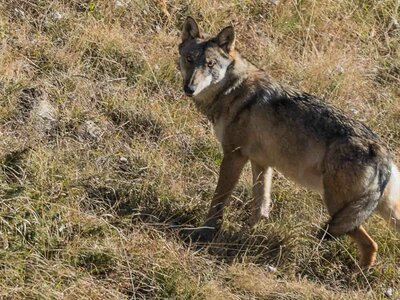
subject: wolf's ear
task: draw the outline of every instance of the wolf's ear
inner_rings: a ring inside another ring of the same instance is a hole
[[[190,39],[200,38],[200,33],[199,28],[196,22],[192,17],[188,16],[183,25],[182,32],[182,42],[184,42]]]
[[[219,46],[220,47],[226,52],[228,53],[234,50],[235,42],[235,35],[234,28],[231,26],[229,26],[225,28],[221,30],[221,31],[217,36],[217,42]]]

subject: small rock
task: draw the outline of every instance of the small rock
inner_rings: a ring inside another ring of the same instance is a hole
[[[61,234],[66,228],[67,230],[68,225],[64,224],[63,224],[59,226],[58,230]]]
[[[129,163],[127,158],[125,157],[120,157],[118,166],[119,170],[119,171],[124,172],[128,172],[130,171],[130,167],[131,167]]]
[[[393,290],[390,286],[389,288],[387,288],[385,292],[384,291],[384,295],[388,298],[391,298],[393,295]]]
[[[114,3],[115,7],[119,8],[120,7],[125,7],[126,5],[126,3],[122,1],[118,0],[115,0]]]
[[[277,268],[269,265],[268,265],[265,267],[267,269],[265,270],[271,273],[273,273],[277,272]]]
[[[353,108],[349,110],[355,115],[358,115],[360,112],[356,109]]]
[[[338,74],[343,74],[344,72],[345,71],[343,66],[341,65],[337,65],[335,69],[335,73]]]
[[[393,27],[393,29],[399,29],[400,27],[399,22],[398,20],[393,18],[391,21],[390,27]]]
[[[85,131],[90,137],[96,140],[99,140],[101,137],[103,133],[102,131],[93,121],[89,120],[84,123]]]
[[[52,13],[51,14],[50,16],[52,20],[58,20],[62,19],[63,16],[60,12],[56,11]]]
[[[101,138],[103,134],[103,130],[91,120],[87,120],[89,121],[86,121],[77,128],[78,137],[80,141],[90,140],[95,141],[99,141]]]
[[[25,12],[22,10],[18,8],[14,8],[14,13],[13,13],[15,17],[23,19],[25,18]]]
[[[52,122],[55,121],[56,121],[55,112],[55,111],[52,105],[46,100],[43,100],[39,101],[36,112],[39,117],[43,120]]]
[[[46,133],[50,133],[55,127],[57,120],[56,110],[47,99],[40,99],[37,104],[33,109],[31,113],[33,124],[37,131]]]
[[[28,40],[31,45],[33,46],[37,44],[38,43],[37,39],[32,36],[30,36]]]

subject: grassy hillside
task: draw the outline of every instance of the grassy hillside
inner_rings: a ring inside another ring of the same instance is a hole
[[[400,297],[400,235],[395,233],[378,217],[371,218],[365,225],[380,247],[376,268],[363,272],[356,265],[357,249],[347,237],[335,242],[321,243],[313,237],[320,224],[328,219],[320,197],[293,184],[278,174],[274,175],[272,217],[251,231],[245,225],[248,201],[251,197],[250,171],[246,169],[227,211],[224,229],[214,244],[201,249],[182,242],[186,228],[200,225],[216,184],[221,153],[211,127],[181,90],[181,79],[177,66],[177,46],[180,41],[180,28],[187,15],[194,16],[205,31],[215,33],[224,26],[234,23],[237,33],[237,46],[245,57],[262,67],[278,80],[321,96],[356,118],[365,122],[383,137],[392,151],[400,158],[400,2],[395,0],[327,0],[199,1],[127,0],[92,1],[84,0],[7,0],[0,3],[0,299],[383,299],[388,288],[393,288],[393,298]]]

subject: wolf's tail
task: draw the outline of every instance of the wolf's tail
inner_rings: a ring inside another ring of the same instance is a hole
[[[375,164],[375,172],[371,179],[370,183],[366,188],[362,196],[348,204],[334,214],[331,219],[328,226],[328,232],[331,236],[336,237],[340,236],[349,232],[362,225],[377,207],[385,191],[385,189],[391,177],[391,163],[385,159]],[[398,225],[400,228],[400,223]]]
[[[383,198],[380,202],[378,206],[378,211],[381,216],[392,226],[400,233],[400,172],[396,166],[397,165],[391,164],[391,177],[387,186],[384,193]]]

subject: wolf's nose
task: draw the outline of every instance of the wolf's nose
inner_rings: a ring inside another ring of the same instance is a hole
[[[184,91],[187,96],[192,96],[195,90],[195,87],[192,85],[185,85],[184,87]]]

